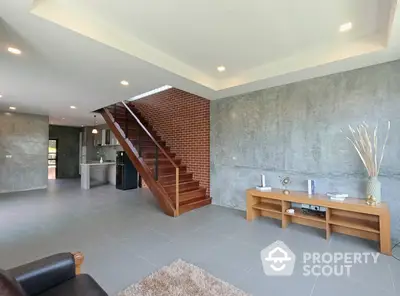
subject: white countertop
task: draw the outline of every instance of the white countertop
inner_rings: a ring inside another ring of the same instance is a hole
[[[117,163],[115,162],[102,162],[104,163],[96,162],[91,162],[87,163],[82,163],[81,165],[95,166],[99,166],[104,165],[102,166],[109,165],[114,165]]]

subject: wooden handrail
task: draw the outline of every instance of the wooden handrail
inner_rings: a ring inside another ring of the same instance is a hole
[[[179,206],[180,208],[179,201],[179,186],[180,168],[165,151],[162,147],[156,140],[139,119],[132,111],[127,104],[123,101],[122,102],[122,103],[129,112],[131,114],[138,124],[145,132],[153,142],[158,148],[166,157],[169,161],[175,168],[176,178],[176,182],[175,207],[176,213],[179,217]]]
[[[175,168],[179,168],[179,167],[165,151],[162,147],[154,138],[151,134],[137,117],[132,111],[127,104],[123,101],[121,102],[130,113],[132,115],[139,125],[146,133],[158,148],[166,157],[172,164]]]
[[[138,172],[144,179],[146,183],[155,196],[159,199],[161,208],[163,209],[166,214],[175,217],[177,212],[177,208],[173,204],[172,200],[168,199],[168,194],[159,182],[156,181],[151,173],[150,169],[146,163],[132,144],[132,142],[125,136],[123,131],[120,126],[116,123],[115,119],[107,108],[103,108],[100,112],[108,125],[118,140],[120,144],[127,153],[134,166],[135,166]]]

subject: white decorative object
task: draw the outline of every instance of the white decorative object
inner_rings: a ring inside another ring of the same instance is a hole
[[[374,177],[369,177],[366,190],[367,196],[371,196],[375,198],[377,203],[379,204],[381,201],[381,183],[376,176]]]
[[[330,200],[335,201],[340,201],[341,202],[345,200],[347,198],[345,197],[336,197],[332,196],[331,195]]]
[[[273,189],[269,186],[266,186],[266,179],[264,174],[261,174],[261,185],[256,187],[257,190],[264,192],[268,192],[272,190]]]
[[[347,198],[349,195],[347,193],[333,192],[329,192],[328,191],[327,196],[335,198]]]
[[[372,196],[376,199],[376,203],[381,203],[381,184],[377,178],[379,174],[388,138],[391,124],[388,120],[386,138],[379,152],[378,138],[377,134],[378,130],[378,126],[371,130],[368,125],[364,122],[353,129],[349,124],[349,129],[352,135],[352,138],[348,137],[347,138],[353,145],[361,159],[368,173],[369,177],[366,190],[367,197]]]
[[[264,174],[261,174],[261,187],[266,187],[266,179]]]
[[[293,215],[295,211],[293,210],[295,209],[288,209],[285,211],[289,214]]]
[[[314,195],[315,193],[315,180],[308,180],[308,195]]]
[[[272,191],[272,188],[267,186],[267,187],[256,186],[256,190],[264,192],[268,192]]]

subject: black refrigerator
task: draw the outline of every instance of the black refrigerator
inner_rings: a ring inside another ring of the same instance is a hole
[[[121,190],[136,189],[138,186],[138,174],[136,169],[133,165],[127,154],[123,151],[118,151],[116,158],[116,188]]]

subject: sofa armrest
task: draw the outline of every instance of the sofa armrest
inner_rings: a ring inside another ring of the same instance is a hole
[[[14,268],[9,270],[10,274],[18,281],[28,295],[37,295],[70,279],[75,277],[77,268],[80,273],[80,265],[83,261],[83,257],[81,253],[77,253],[73,254],[69,253],[60,253]],[[77,257],[77,261],[78,265],[75,264],[75,257]]]
[[[80,252],[75,252],[71,254],[74,256],[75,268],[75,274],[77,275],[81,274],[81,265],[83,264],[84,258],[83,254]]]

